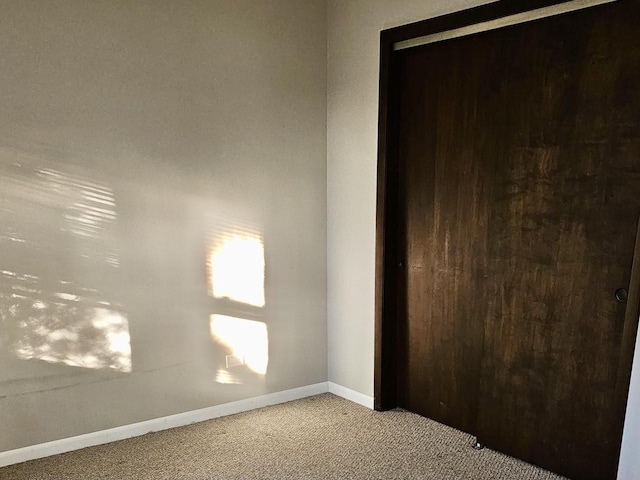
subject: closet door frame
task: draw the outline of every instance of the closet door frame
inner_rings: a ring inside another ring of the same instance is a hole
[[[473,26],[480,24],[498,29],[502,19],[525,17],[527,12],[551,10],[555,8],[569,11],[618,0],[595,0],[592,4],[587,0],[523,0],[517,2],[501,1],[387,30],[381,32],[380,43],[377,202],[376,227],[374,403],[374,409],[382,411],[398,407],[396,374],[399,351],[398,319],[403,315],[402,295],[404,290],[401,246],[399,242],[403,220],[400,216],[398,181],[399,160],[398,155],[398,113],[399,95],[395,52],[399,49],[427,43],[434,39],[444,39],[454,29],[462,35],[473,33]],[[624,328],[615,399],[623,416],[627,400],[640,308],[640,266],[634,261]],[[635,247],[635,258],[640,258],[640,239]]]

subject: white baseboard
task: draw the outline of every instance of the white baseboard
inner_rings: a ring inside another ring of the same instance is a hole
[[[0,452],[0,467],[63,453],[143,435],[149,433],[187,425],[229,415],[325,393],[330,390],[328,382],[315,384],[251,398],[197,410],[159,418],[137,423],[72,437],[8,451]]]
[[[346,399],[364,406],[368,408],[373,409],[374,405],[374,401],[373,397],[368,396],[353,390],[337,384],[332,382],[328,382],[328,390],[329,392]]]
[[[113,428],[8,451],[0,452],[0,467],[63,453],[143,435],[149,433],[187,425],[229,415],[329,392],[369,408],[373,408],[373,398],[332,382],[324,382],[210,407]]]

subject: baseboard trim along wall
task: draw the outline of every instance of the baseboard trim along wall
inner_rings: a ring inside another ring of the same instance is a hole
[[[324,382],[315,384],[210,407],[113,428],[12,450],[0,452],[0,467],[63,453],[143,435],[154,432],[187,425],[255,409],[329,392],[369,408],[373,408],[373,398],[331,382]]]
[[[251,398],[150,420],[114,428],[53,441],[8,451],[0,452],[0,467],[63,453],[143,435],[149,433],[187,425],[229,415],[329,392],[327,381],[320,383]]]
[[[338,396],[342,397],[355,403],[357,403],[368,408],[373,409],[374,403],[373,397],[368,396],[332,382],[328,382],[328,391]]]

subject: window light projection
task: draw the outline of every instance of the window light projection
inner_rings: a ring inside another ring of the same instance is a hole
[[[52,169],[46,168],[38,170],[37,174],[48,186],[52,191],[68,198],[64,216],[67,229],[74,234],[83,237],[100,238],[104,228],[118,218],[114,210],[115,204],[113,193],[110,188],[104,185],[76,178]]]
[[[99,302],[79,294],[88,292],[78,289],[78,294],[57,293],[48,294],[38,287],[39,279],[32,275],[22,275],[14,272],[1,271],[0,278],[0,341],[18,358],[25,360],[39,360],[51,363],[61,363],[71,366],[95,369],[110,369],[121,372],[131,372],[131,351],[128,321],[121,308],[103,301]]]
[[[222,368],[219,368],[216,373],[215,382],[222,384],[242,384],[241,380],[230,372]]]
[[[0,348],[22,360],[36,360],[78,367],[128,372],[132,369],[128,319],[117,299],[119,260],[115,223],[117,219],[115,195],[106,182],[89,180],[83,173],[64,172],[60,169],[51,167],[51,162],[32,154],[0,147],[0,262]]]
[[[234,228],[223,228],[212,237],[210,250],[207,263],[209,295],[220,300],[226,298],[232,301],[262,308],[265,304],[264,282],[265,278],[265,267],[264,246],[261,233],[253,228],[232,227]]]
[[[121,372],[131,372],[131,354],[128,321],[123,315],[117,312],[97,308],[90,314],[95,317],[80,327],[76,325],[61,329],[57,327],[53,330],[44,322],[33,329],[31,334],[26,334],[20,337],[13,345],[12,349],[18,358],[26,360],[34,359],[52,363],[61,363],[71,366],[95,369],[110,369]],[[37,323],[32,320],[26,324]]]
[[[215,314],[210,316],[210,331],[212,338],[229,348],[233,363],[237,365],[246,365],[251,371],[262,375],[266,374],[269,360],[268,351],[268,337],[266,323]],[[232,376],[223,374],[218,371],[217,379],[224,380],[218,383],[236,383]],[[231,365],[228,360],[227,365],[230,369]]]

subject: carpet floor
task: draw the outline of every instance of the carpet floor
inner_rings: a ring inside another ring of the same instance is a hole
[[[376,412],[331,394],[322,395],[108,444],[1,468],[0,479],[222,479],[226,480],[281,479],[363,479],[485,480],[561,480],[560,476],[487,449],[477,451],[471,448],[474,437],[405,411]]]

